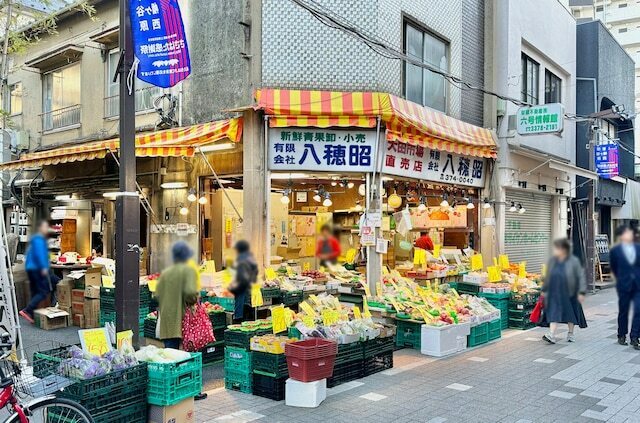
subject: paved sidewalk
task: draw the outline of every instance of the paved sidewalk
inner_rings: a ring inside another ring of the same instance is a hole
[[[245,394],[217,389],[209,391],[209,398],[196,404],[196,418],[198,422],[222,421],[229,422],[419,422],[437,423],[450,422],[509,422],[516,423],[545,422],[640,422],[640,352],[616,344],[616,295],[614,290],[607,290],[588,297],[585,307],[589,328],[578,332],[575,345],[564,342],[552,346],[540,341],[544,330],[540,328],[528,331],[505,331],[501,340],[449,358],[435,359],[424,356],[413,350],[402,350],[395,353],[393,369],[329,390],[329,397],[316,409],[287,408],[283,403]]]

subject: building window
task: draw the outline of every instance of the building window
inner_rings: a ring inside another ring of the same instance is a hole
[[[113,76],[115,75],[120,55],[119,49],[115,49],[110,52],[107,62],[105,78],[106,82],[104,106],[105,106],[104,115],[105,118],[115,117],[119,115],[119,82],[113,82]],[[136,112],[150,110],[154,109],[154,101],[158,96],[162,95],[162,89],[154,86],[146,82],[136,78],[135,82],[136,94],[135,98],[136,108]]]
[[[8,86],[9,94],[4,106],[6,114],[7,113],[10,115],[18,115],[22,113],[22,95],[23,95],[21,82],[18,82]]]
[[[545,104],[552,103],[561,103],[561,96],[562,80],[554,74],[548,70],[545,70]]]
[[[627,32],[627,28],[619,28],[618,31],[618,33],[625,33]]]
[[[600,129],[600,133],[605,140],[607,139],[612,140],[617,139],[616,132],[617,134],[616,127],[613,123],[603,119],[599,119],[598,125]]]
[[[404,92],[406,99],[446,113],[448,85],[444,77],[431,71],[409,63],[405,63],[404,82]],[[449,72],[448,44],[443,40],[405,21],[405,53],[411,57],[433,66],[445,72]]]
[[[627,7],[627,3],[622,3],[618,5],[618,8],[625,8]]]
[[[603,12],[603,8],[604,10],[603,6],[596,6],[596,12]]]
[[[521,93],[523,101],[533,105],[538,105],[539,79],[539,64],[525,54],[523,53],[521,57],[522,70],[521,87]]]
[[[66,67],[44,74],[43,79],[43,131],[51,130],[73,125],[80,123],[80,103],[81,99],[80,92],[80,61]]]

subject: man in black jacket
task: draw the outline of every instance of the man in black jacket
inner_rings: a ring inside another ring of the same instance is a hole
[[[640,246],[634,242],[634,231],[628,226],[617,227],[616,233],[619,243],[610,250],[610,267],[616,278],[616,287],[619,301],[618,330],[618,344],[627,345],[627,338],[629,322],[629,311],[633,303],[633,317],[630,338],[631,346],[640,351]]]
[[[237,253],[237,257],[235,265],[236,273],[235,282],[229,290],[233,293],[235,298],[234,321],[241,321],[244,317],[244,305],[246,301],[247,293],[250,292],[251,286],[256,282],[259,271],[256,261],[250,250],[250,246],[248,242],[244,240],[240,240],[235,245],[235,249]]]

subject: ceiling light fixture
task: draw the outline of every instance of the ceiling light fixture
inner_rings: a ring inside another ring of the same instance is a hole
[[[443,199],[440,204],[441,207],[446,208],[449,206],[448,198],[448,194],[445,193],[443,197]]]
[[[190,188],[187,196],[187,200],[190,202],[195,202],[197,199],[196,192],[195,188]]]
[[[512,201],[511,203],[511,207],[509,209],[510,212],[516,212],[517,210],[515,203],[515,202]]]
[[[203,194],[198,200],[198,202],[200,205],[204,205],[208,203],[208,201],[207,197]]]
[[[185,182],[165,182],[161,184],[161,188],[164,189],[183,189],[188,187],[188,184]]]
[[[527,211],[526,210],[522,205],[523,204],[518,204],[518,212],[519,214],[523,214]]]
[[[189,209],[183,205],[180,205],[179,211],[180,215],[184,216],[188,215],[189,211]]]
[[[483,202],[483,208],[486,209],[490,208],[491,206],[491,205],[488,198],[485,198]]]
[[[323,202],[323,206],[328,207],[332,206],[332,200],[330,199],[330,195],[327,191],[327,193],[325,193],[325,198]]]
[[[468,198],[467,201],[467,206],[466,204],[467,209],[474,209],[475,207],[475,206],[471,198]]]

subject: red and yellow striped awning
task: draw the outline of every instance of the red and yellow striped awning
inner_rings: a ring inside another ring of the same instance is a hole
[[[270,118],[270,127],[277,127],[360,127],[371,128],[376,126],[376,119],[380,116],[386,127],[387,139],[470,156],[495,158],[497,146],[491,131],[459,120],[442,113],[387,93],[367,92],[339,92],[271,89],[256,90],[257,108],[262,109]]]
[[[154,132],[138,134],[136,138],[136,156],[141,157],[190,157],[194,155],[197,148],[209,144],[222,140],[227,139],[233,142],[240,142],[242,135],[242,119],[237,118],[212,122],[186,127]],[[103,158],[111,151],[116,152],[119,147],[119,138],[96,141],[70,146],[65,146],[50,150],[24,154],[19,160],[0,164],[0,170],[10,170],[22,168],[29,168]]]

